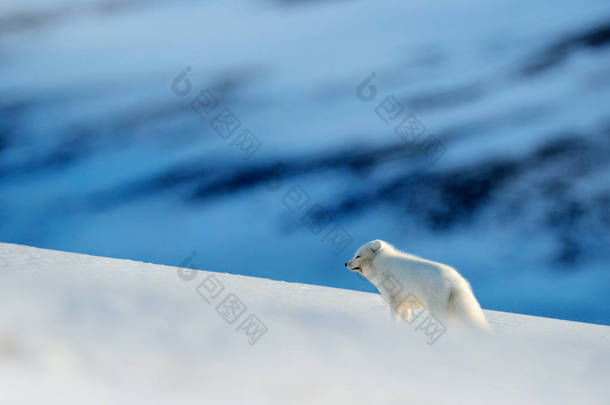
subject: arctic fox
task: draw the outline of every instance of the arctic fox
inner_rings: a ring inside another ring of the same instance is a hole
[[[404,317],[409,322],[413,310],[424,308],[437,317],[454,321],[480,329],[492,331],[469,284],[454,268],[443,264],[431,261],[400,251],[385,241],[375,240],[367,243],[358,249],[353,258],[344,264],[351,271],[358,272],[375,285],[390,306],[391,315],[397,320]]]

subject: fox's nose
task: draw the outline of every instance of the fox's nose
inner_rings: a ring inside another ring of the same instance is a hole
[[[346,268],[348,265],[348,263],[346,262],[344,264]]]

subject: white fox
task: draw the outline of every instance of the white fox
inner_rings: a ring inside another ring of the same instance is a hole
[[[349,270],[359,272],[377,287],[385,300],[389,303],[392,316],[397,320],[404,317],[408,321],[411,316],[412,310],[422,307],[441,319],[447,319],[480,329],[492,331],[472,290],[470,284],[453,268],[447,265],[431,261],[400,251],[385,241],[375,240],[365,244],[359,248],[352,259],[344,264]]]

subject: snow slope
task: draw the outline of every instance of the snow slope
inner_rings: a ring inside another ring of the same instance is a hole
[[[341,271],[325,271],[332,260],[342,263],[360,244],[377,237],[422,256],[451,264],[469,277],[485,308],[609,324],[610,204],[610,1],[523,0],[413,1],[324,1],[246,0],[227,2],[200,0],[2,0],[0,6],[0,241],[173,265],[194,248],[210,269],[253,276],[370,291],[369,285]],[[431,168],[375,111],[390,94],[448,148]],[[203,89],[209,89],[221,106],[229,108],[243,123],[232,139],[224,139],[188,105]],[[326,230],[315,235],[300,219],[318,203],[351,235],[352,241],[339,256],[322,239]],[[232,142],[243,127],[251,130],[264,145],[247,161]],[[356,88],[374,71],[378,98],[368,103],[357,98]],[[311,198],[296,214],[285,205],[285,196],[297,185]],[[173,80],[190,66],[191,95],[179,96],[172,91]],[[285,165],[283,184],[271,191],[265,187],[274,168]],[[265,266],[252,266],[269,245],[286,254],[264,258]],[[317,256],[291,261],[304,250],[318,250]]]
[[[497,334],[492,337],[478,336],[450,327],[431,345],[427,335],[413,325],[391,323],[385,303],[375,294],[203,271],[194,271],[158,265],[33,248],[11,244],[0,244],[0,400],[2,404],[41,403],[148,403],[297,404],[306,403],[361,404],[448,403],[606,403],[610,394],[610,327],[491,311],[486,312]],[[231,326],[214,308],[231,293],[248,307]],[[253,344],[239,325],[252,313],[268,328]],[[207,303],[198,292],[198,286],[211,275],[225,288]]]

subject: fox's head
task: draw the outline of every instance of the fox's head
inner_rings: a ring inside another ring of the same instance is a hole
[[[358,272],[370,280],[374,278],[376,270],[373,264],[373,260],[383,248],[384,242],[381,240],[374,240],[364,244],[357,250],[352,259],[345,263],[345,266],[352,271]]]

